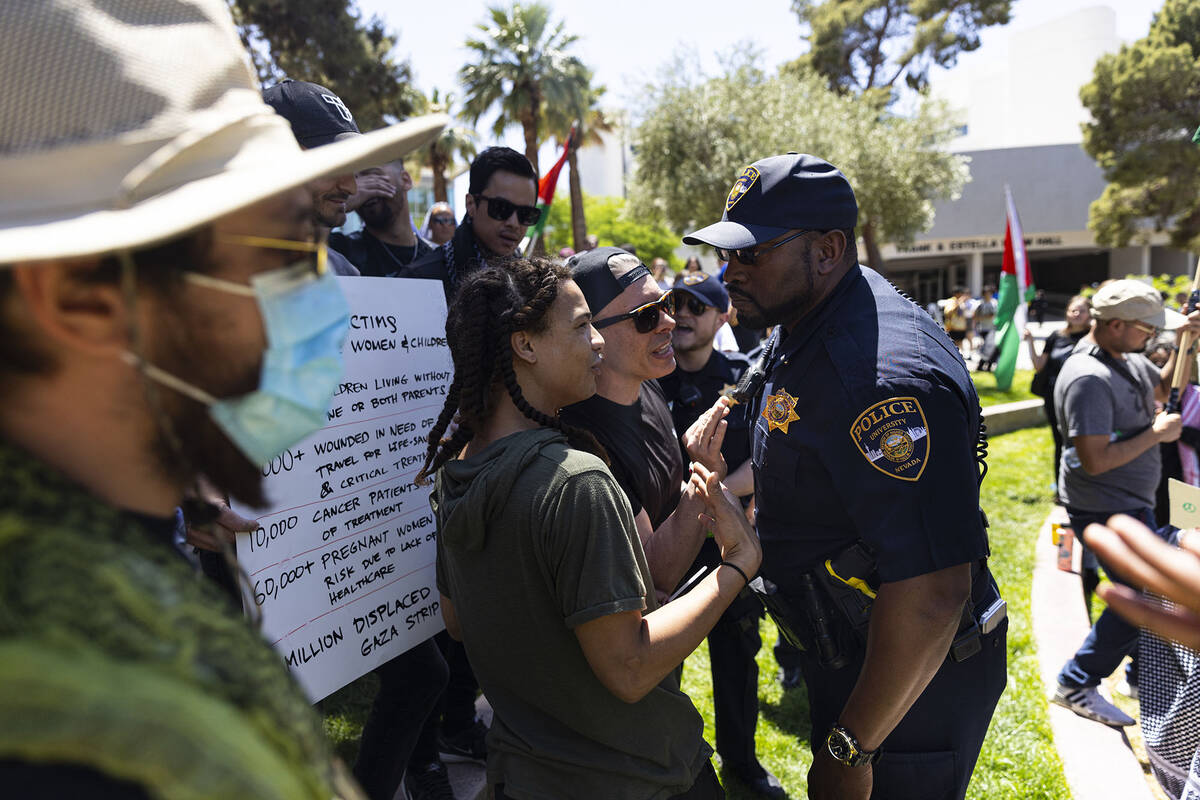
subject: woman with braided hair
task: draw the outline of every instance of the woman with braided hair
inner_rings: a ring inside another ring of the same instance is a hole
[[[565,269],[547,261],[517,259],[500,268],[484,268],[465,278],[447,314],[447,335],[456,371],[445,407],[436,424],[420,480],[436,472],[434,503],[438,524],[437,579],[447,631],[464,642],[476,675],[496,714],[488,735],[488,778],[497,798],[723,798],[711,764],[700,715],[678,687],[677,667],[701,641],[758,567],[762,551],[736,500],[726,494],[715,476],[697,464],[690,479],[704,504],[724,561],[686,594],[659,608],[629,503],[606,466],[603,451],[589,433],[562,425],[557,410],[593,395],[603,341],[595,329],[584,297]],[[457,427],[443,441],[452,419]]]

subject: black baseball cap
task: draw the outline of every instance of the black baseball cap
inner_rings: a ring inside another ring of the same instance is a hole
[[[722,281],[718,277],[701,272],[695,272],[682,275],[676,280],[672,290],[679,292],[684,292],[693,296],[706,305],[716,307],[720,313],[728,310],[730,299]]]
[[[284,81],[263,91],[263,99],[279,114],[289,121],[298,143],[306,150],[361,134],[351,112],[340,98],[327,88],[311,83],[286,79]]]
[[[620,248],[608,246],[594,249],[573,256],[565,262],[574,280],[584,295],[592,315],[597,314],[631,284],[643,277],[651,275],[649,269],[635,256]],[[616,278],[613,273],[613,267],[629,269]]]
[[[844,175],[833,165],[813,155],[790,153],[760,160],[745,168],[736,180],[728,196],[722,220],[685,236],[683,242],[690,245],[705,244],[729,250],[749,247],[775,238],[795,229],[819,230],[852,229],[857,225],[858,208],[853,190]]]

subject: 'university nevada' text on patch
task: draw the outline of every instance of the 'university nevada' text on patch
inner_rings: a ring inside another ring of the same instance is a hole
[[[870,406],[852,424],[849,434],[860,452],[872,466],[885,474],[898,479],[915,482],[921,477],[929,457],[929,433],[924,413],[918,400],[913,397],[893,397]]]

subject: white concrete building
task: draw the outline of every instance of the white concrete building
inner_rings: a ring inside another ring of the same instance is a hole
[[[976,296],[984,283],[998,284],[1005,226],[1004,185],[1010,185],[1023,226],[1035,284],[1061,305],[1084,284],[1133,273],[1185,274],[1194,266],[1193,255],[1167,248],[1165,234],[1151,235],[1147,244],[1115,249],[1099,247],[1087,227],[1088,207],[1107,186],[1099,166],[1083,151],[1081,125],[1090,118],[1079,98],[1079,89],[1091,80],[1096,59],[1119,48],[1114,11],[1100,4],[1029,29],[1011,32],[1004,55],[987,61],[964,56],[959,66],[935,79],[931,90],[962,111],[965,125],[951,149],[970,158],[971,179],[957,201],[937,203],[934,227],[907,246],[886,245],[883,249],[889,278],[921,303],[947,296],[954,285],[966,285]]]

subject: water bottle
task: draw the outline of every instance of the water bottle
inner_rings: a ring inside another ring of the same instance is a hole
[[[1062,526],[1059,530],[1059,536],[1057,566],[1059,570],[1071,572],[1073,569],[1073,531],[1070,527]]]

